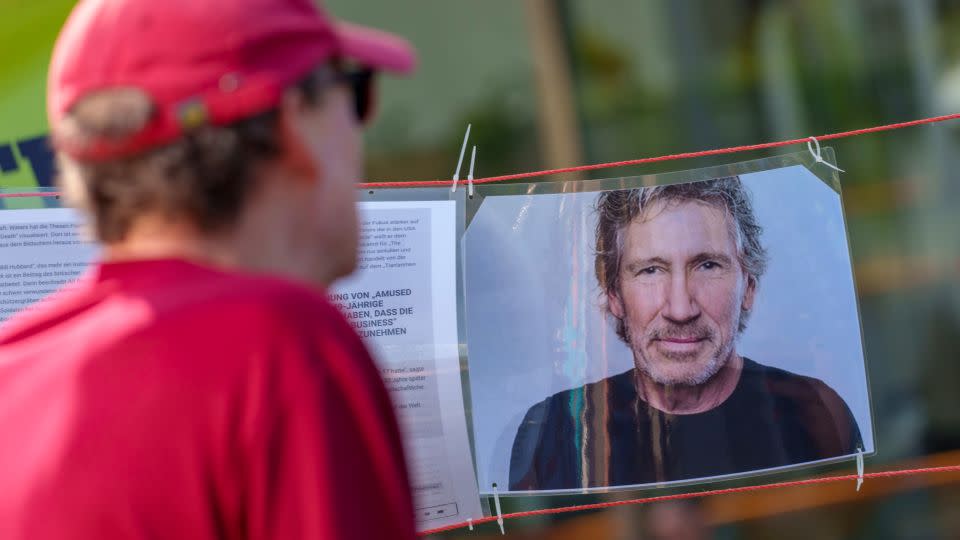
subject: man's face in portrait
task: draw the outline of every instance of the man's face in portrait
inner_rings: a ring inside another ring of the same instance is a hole
[[[625,323],[627,342],[632,350],[637,368],[659,384],[696,386],[705,383],[723,367],[733,352],[740,319],[753,305],[755,287],[740,263],[733,219],[725,209],[696,201],[654,203],[622,231],[623,247],[618,290],[607,295],[611,312]]]

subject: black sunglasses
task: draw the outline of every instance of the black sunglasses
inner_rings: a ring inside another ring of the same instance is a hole
[[[360,124],[365,124],[372,116],[374,105],[374,95],[373,85],[375,74],[374,70],[367,68],[355,69],[357,70],[341,71],[338,75],[338,81],[345,83],[352,91],[354,102],[356,118]]]
[[[301,87],[307,95],[318,96],[325,87],[343,84],[349,88],[353,98],[355,115],[359,124],[365,124],[372,115],[374,107],[374,95],[373,86],[375,75],[375,71],[369,68],[347,68],[335,63],[326,65],[316,71],[301,83]]]

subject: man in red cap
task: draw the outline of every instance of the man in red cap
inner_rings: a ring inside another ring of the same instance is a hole
[[[371,110],[373,70],[410,71],[415,60],[405,41],[378,32],[337,24],[307,0],[83,0],[75,8],[56,43],[48,84],[49,115],[64,193],[89,216],[89,228],[102,245],[102,261],[76,284],[8,322],[0,331],[0,536],[5,540],[91,539],[229,539],[414,538],[411,501],[400,439],[387,393],[361,341],[326,297],[324,286],[353,270],[358,243],[353,181],[361,176],[361,127]]]

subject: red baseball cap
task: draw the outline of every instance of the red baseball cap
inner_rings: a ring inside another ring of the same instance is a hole
[[[339,56],[372,68],[408,74],[415,66],[415,55],[406,40],[386,33],[335,21],[311,0],[81,0],[69,17],[56,42],[48,78],[48,109],[54,147],[80,160],[101,160],[128,156],[177,139],[199,120],[207,124],[222,125],[267,111],[279,103],[284,90],[327,60]],[[143,130],[128,138],[78,142],[56,132],[59,122],[81,98],[99,91],[134,87],[149,96],[155,106],[152,118]]]

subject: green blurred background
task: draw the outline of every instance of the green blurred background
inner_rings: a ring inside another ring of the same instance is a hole
[[[379,117],[368,133],[368,180],[449,179],[466,125],[472,122],[478,177],[803,137],[960,111],[960,0],[404,0],[327,0],[327,5],[338,17],[391,30],[408,37],[419,50],[421,66],[412,78],[382,80]],[[960,159],[960,121],[832,141],[840,167],[858,287],[879,453],[866,461],[868,470],[960,464]],[[852,482],[665,504],[507,521],[508,538],[584,538],[644,539],[665,538],[960,538],[960,474],[868,481],[858,494]],[[43,70],[56,31],[72,1],[0,0],[0,50],[5,54],[0,83],[0,188],[34,184],[38,176],[15,143],[44,135]],[[693,168],[803,150],[799,147],[588,173],[566,178],[597,178]],[[549,497],[505,500],[505,512],[655,495],[684,490],[649,490],[598,497]],[[823,469],[761,478],[764,483],[818,474],[852,473],[852,463]],[[444,534],[444,538],[499,538],[495,524]]]

